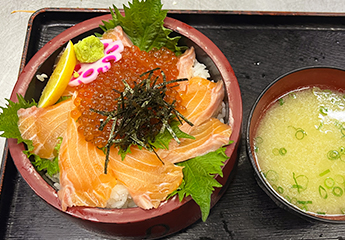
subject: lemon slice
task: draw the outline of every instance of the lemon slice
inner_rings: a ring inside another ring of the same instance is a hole
[[[57,65],[49,79],[49,80],[43,91],[38,103],[38,107],[43,108],[52,105],[57,102],[66,88],[70,80],[77,62],[74,50],[73,43],[69,41],[65,50],[62,55],[58,61]]]

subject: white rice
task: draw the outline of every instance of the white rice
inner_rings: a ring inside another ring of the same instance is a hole
[[[119,183],[118,183],[112,190],[109,200],[107,202],[107,208],[125,208],[136,207],[136,205],[134,202],[127,189],[125,186]]]
[[[192,68],[192,77],[201,77],[206,79],[210,78],[210,75],[208,70],[207,70],[205,65],[199,62],[195,59],[194,64]]]

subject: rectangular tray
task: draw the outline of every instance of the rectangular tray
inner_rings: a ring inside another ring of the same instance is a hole
[[[345,68],[345,14],[339,14],[246,12],[222,12],[170,11],[169,16],[190,24],[211,39],[227,57],[238,79],[243,99],[243,129],[244,130],[250,109],[259,93],[278,76],[297,68],[324,65]],[[166,239],[285,239],[289,238],[300,239],[341,239],[345,237],[345,225],[337,225],[318,222],[308,222],[278,207],[261,189],[255,181],[254,172],[246,154],[243,131],[237,174],[224,195],[212,210],[206,224],[200,221]],[[40,199],[28,186],[17,171],[10,156],[7,157],[0,206],[0,239],[81,239],[85,238],[98,239],[102,238],[63,218]],[[39,49],[52,38],[69,27],[84,20],[107,13],[106,9],[44,9],[37,12],[31,17],[23,53],[21,69]]]

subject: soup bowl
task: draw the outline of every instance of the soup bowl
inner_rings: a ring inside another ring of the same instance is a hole
[[[288,96],[289,93],[314,87],[322,89],[327,89],[344,93],[345,89],[345,70],[326,66],[319,66],[315,67],[310,67],[294,70],[277,78],[263,90],[256,100],[251,109],[246,126],[246,148],[248,156],[255,173],[255,177],[259,186],[263,189],[276,204],[280,207],[310,221],[321,221],[339,223],[345,223],[345,214],[326,214],[319,212],[315,213],[299,207],[290,199],[282,194],[278,194],[279,190],[277,187],[270,184],[264,174],[255,153],[256,149],[255,143],[259,125],[267,112],[273,104],[277,104],[284,96]],[[279,193],[282,193],[281,188]]]
[[[54,209],[65,217],[96,233],[112,237],[147,238],[158,238],[174,233],[188,226],[201,218],[200,208],[189,196],[181,202],[175,197],[165,201],[157,209],[145,210],[137,207],[124,209],[107,209],[84,207],[71,207],[63,212],[56,191],[45,177],[33,167],[30,161],[23,153],[25,146],[10,138],[8,142],[11,155],[18,170],[24,179],[36,194]],[[228,146],[226,152],[229,157],[223,167],[223,177],[216,176],[216,179],[224,186],[215,190],[211,197],[211,206],[214,206],[223,194],[229,183],[237,162],[237,150],[239,145],[242,120],[242,100],[238,83],[232,68],[227,59],[214,43],[201,33],[192,27],[177,20],[167,17],[165,21],[165,27],[173,30],[175,35],[183,36],[178,44],[195,48],[198,61],[206,65],[210,72],[211,78],[217,81],[223,81],[226,92],[224,100],[226,107],[226,117],[233,130],[230,140],[235,142]],[[70,39],[74,43],[85,37],[97,32],[101,32],[99,26],[102,22],[111,19],[112,15],[108,14],[90,19],[76,25],[66,30],[51,40],[35,54],[25,67],[19,77],[12,94],[11,101],[17,101],[17,94],[21,94],[27,99],[33,98],[37,101],[45,84],[37,80],[36,75],[43,73],[50,75],[57,56]]]

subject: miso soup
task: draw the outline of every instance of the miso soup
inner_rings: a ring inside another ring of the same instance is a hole
[[[304,210],[320,214],[345,214],[345,208],[345,101],[343,93],[313,87],[289,93],[281,98],[268,109],[264,116],[260,121],[254,141],[254,151],[259,165],[259,169],[273,189],[290,203]]]

